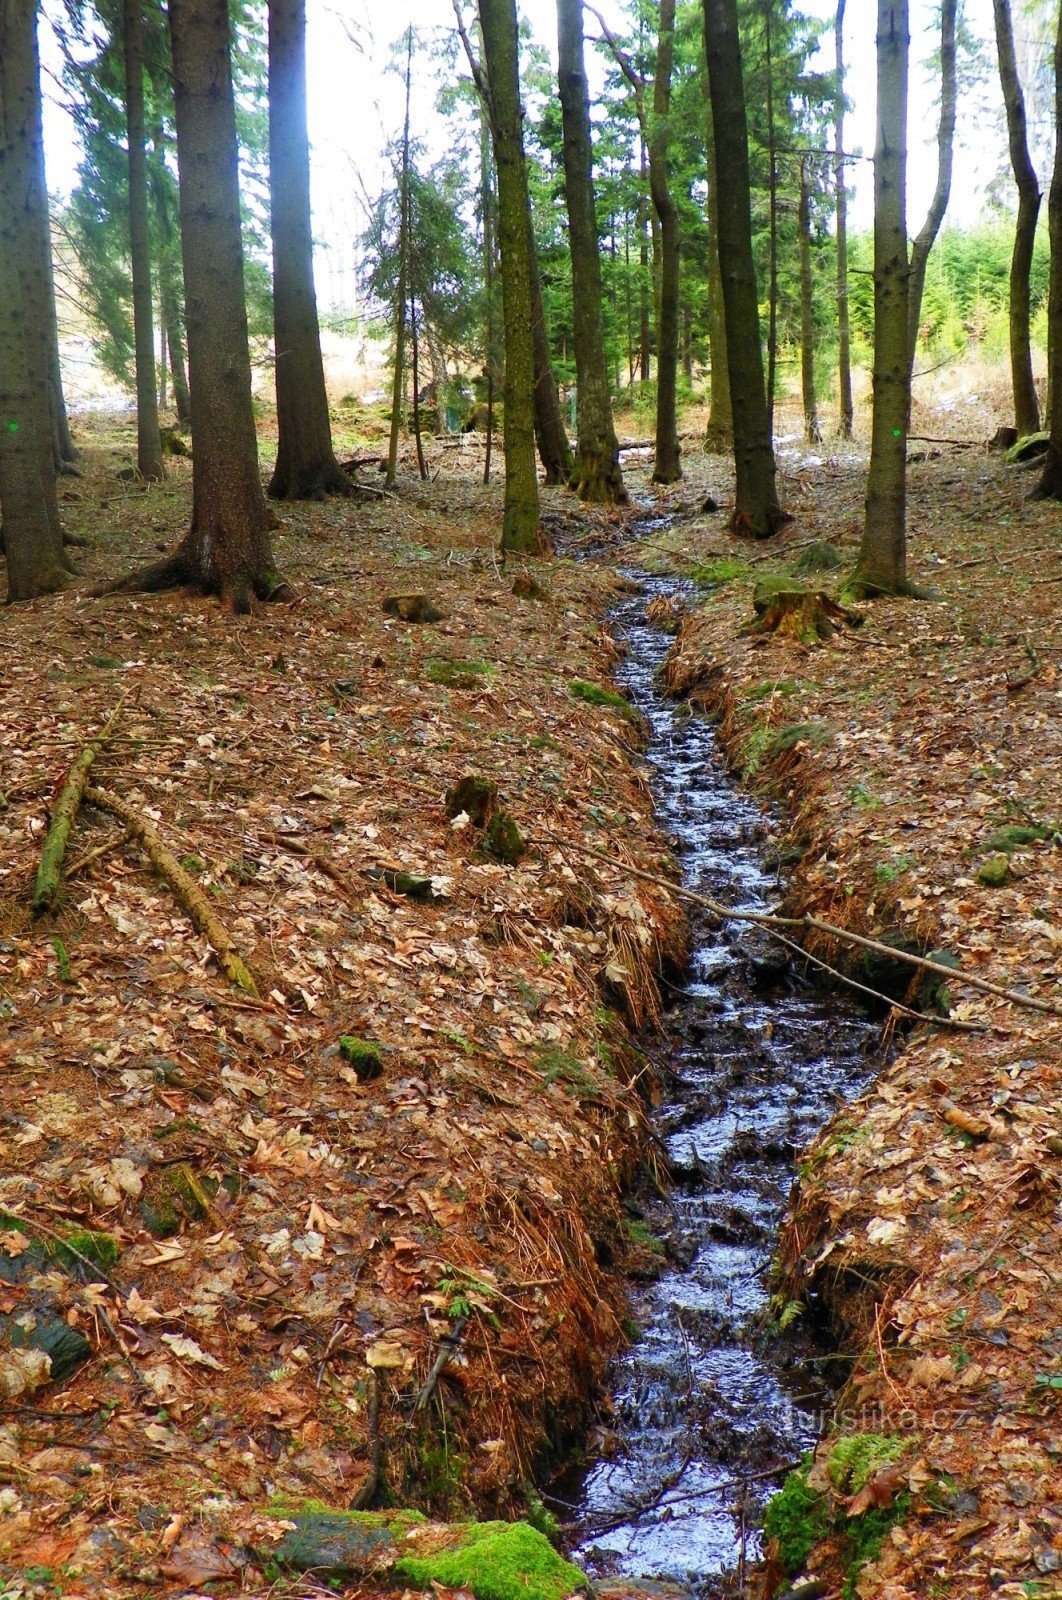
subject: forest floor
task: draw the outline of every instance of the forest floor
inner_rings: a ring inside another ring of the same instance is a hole
[[[433,483],[404,478],[396,497],[285,509],[276,548],[297,600],[238,619],[188,596],[89,599],[88,586],[175,542],[188,518],[188,464],[155,489],[121,481],[130,436],[115,423],[87,445],[82,476],[64,485],[67,523],[92,541],[68,594],[5,614],[0,823],[0,1038],[6,1094],[0,1149],[1,1564],[8,1594],[187,1592],[213,1581],[273,1592],[269,1550],[284,1530],[275,1497],[345,1506],[379,1477],[396,1501],[448,1513],[519,1506],[533,1472],[577,1436],[625,1327],[621,1266],[641,1247],[622,1207],[623,1186],[652,1152],[646,1113],[656,1076],[632,1033],[651,1049],[660,965],[681,963],[684,925],[678,896],[626,869],[673,875],[637,760],[638,726],[604,695],[615,654],[604,620],[627,527],[621,515],[584,514],[563,490],[544,495],[551,527],[610,547],[598,562],[495,563],[499,488],[482,489],[474,442],[432,447]],[[726,502],[727,469],[689,452],[687,483],[658,492],[632,467],[640,514],[674,514],[674,528],[640,541],[635,559],[698,572],[705,604],[677,641],[691,685],[712,703],[737,768],[778,798],[794,832],[790,902],[861,932],[897,931],[1002,984],[1046,998],[1062,938],[1058,883],[1058,509],[1021,506],[1031,480],[972,450],[911,469],[912,570],[940,599],[874,606],[863,629],[816,646],[743,635],[751,576],[781,567],[812,537],[855,551],[863,470],[857,458],[791,466],[784,488],[798,519],[769,553],[738,542],[696,511],[706,487]],[[810,1152],[782,1252],[791,1296],[826,1298],[858,1359],[844,1400],[859,1430],[904,1443],[870,1479],[886,1537],[857,1590],[878,1597],[1057,1593],[1059,1430],[1059,1019],[966,988],[956,974],[951,1013],[983,1033],[917,1029],[879,1083]],[[93,778],[149,817],[204,892],[258,981],[258,1001],[229,986],[182,910],[110,818],[86,807],[71,837],[67,891],[57,917],[32,923],[27,906],[47,819],[71,760],[122,700],[120,718]],[[468,772],[493,779],[527,846],[514,864],[490,855],[483,827],[445,809],[445,790]],[[89,1355],[60,1386],[18,1343],[26,1313],[86,1338]],[[839,1587],[847,1560],[840,1495],[811,1566]],[[424,593],[443,616],[409,623],[382,611],[387,595]],[[1006,857],[991,888],[978,880],[987,857]],[[992,844],[1004,825],[1045,836]]]

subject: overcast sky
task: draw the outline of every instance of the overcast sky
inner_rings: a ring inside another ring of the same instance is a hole
[[[366,226],[365,202],[381,187],[383,147],[402,125],[402,84],[387,68],[392,46],[411,21],[417,29],[439,33],[452,27],[451,0],[308,0],[309,102],[314,158],[315,233],[323,244],[319,290],[325,303],[350,303],[356,268],[356,240]],[[909,225],[913,234],[921,224],[935,181],[936,88],[922,65],[937,47],[934,0],[911,0],[912,58],[910,112]],[[1000,99],[993,74],[971,103],[959,104],[959,133],[949,222],[973,222],[982,206],[984,186],[1005,162],[1006,150],[999,114]],[[874,141],[874,0],[849,0],[846,21],[847,92],[852,103],[845,143],[869,156]],[[49,179],[52,190],[68,191],[77,154],[69,122],[54,103],[47,112]],[[412,116],[434,149],[444,148],[451,133],[436,117],[430,63],[420,59]],[[521,8],[538,40],[555,53],[556,0],[522,0]],[[870,225],[873,179],[868,161],[852,167],[854,227]],[[965,0],[971,30],[984,40],[992,40],[991,0]],[[800,8],[809,16],[832,20],[836,0],[804,0]],[[622,27],[618,0],[599,0],[602,13]],[[833,42],[829,31],[824,40],[822,67],[833,67]],[[587,35],[597,30],[593,17],[587,16]],[[588,52],[590,73],[601,73]],[[465,0],[465,11],[471,16],[475,0]],[[41,37],[46,60],[50,54],[46,37]]]

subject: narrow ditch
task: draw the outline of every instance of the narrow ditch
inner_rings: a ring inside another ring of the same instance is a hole
[[[744,1571],[759,1555],[758,1526],[765,1500],[779,1484],[784,1467],[814,1443],[828,1410],[831,1378],[843,1376],[841,1360],[796,1319],[792,1324],[771,1304],[767,1272],[798,1155],[843,1101],[857,1093],[870,1076],[875,1030],[866,1015],[842,998],[808,984],[758,930],[694,916],[690,975],[668,1011],[666,1057],[674,1076],[655,1125],[672,1167],[674,1186],[668,1200],[631,1201],[632,1229],[649,1229],[666,1252],[657,1281],[633,1286],[633,1313],[641,1333],[614,1369],[611,1410],[596,1434],[589,1465],[554,1488],[568,1503],[572,1552],[594,1578],[622,1577],[677,1581],[700,1596],[742,1592]],[[610,614],[614,634],[627,650],[616,676],[646,718],[650,733],[646,759],[661,826],[669,835],[688,887],[731,904],[763,910],[777,905],[781,885],[766,856],[768,826],[758,805],[736,786],[717,750],[711,722],[663,695],[656,677],[672,640],[644,618],[652,597],[685,592],[682,582],[627,572],[642,587]]]

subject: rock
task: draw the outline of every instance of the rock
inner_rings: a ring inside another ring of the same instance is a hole
[[[1011,879],[1009,856],[1003,853],[997,853],[987,857],[978,870],[977,875],[978,882],[984,886],[993,888],[1005,886]]]
[[[374,1041],[344,1034],[339,1040],[339,1049],[342,1056],[353,1068],[359,1082],[369,1082],[381,1076],[383,1071],[383,1064],[380,1045]]]
[[[700,510],[702,514],[710,514],[718,512],[720,508],[718,503],[712,494],[707,494],[702,502]]]
[[[57,1303],[50,1299],[45,1302],[51,1308],[46,1311],[24,1311],[0,1318],[0,1365],[7,1364],[9,1352],[17,1367],[21,1357],[31,1354],[46,1358],[49,1368],[42,1382],[63,1382],[92,1354],[92,1348],[87,1338],[78,1330],[69,1326],[60,1313]]]
[[[113,1268],[119,1258],[119,1248],[116,1240],[111,1234],[57,1224],[55,1231],[62,1231],[62,1241],[34,1237],[31,1226],[18,1216],[0,1210],[0,1234],[21,1235],[27,1241],[24,1245],[13,1237],[9,1245],[0,1244],[0,1282],[19,1283],[39,1273],[58,1266],[80,1278],[94,1266],[105,1272]]]
[[[794,569],[799,575],[838,568],[843,564],[842,554],[836,547],[825,541],[816,540],[803,550],[795,563]]]
[[[365,1576],[393,1565],[396,1551],[395,1539],[383,1516],[370,1513],[361,1514],[312,1510],[300,1513],[295,1517],[296,1525],[271,1553],[273,1560],[301,1571],[319,1570],[355,1576]]]
[[[382,607],[384,613],[410,623],[431,623],[441,620],[444,614],[423,592],[415,594],[393,595],[385,598]]]
[[[487,826],[483,840],[484,850],[491,856],[507,865],[515,865],[524,853],[526,848],[524,839],[515,821],[507,811],[502,810],[495,813]]]
[[[495,809],[498,797],[498,787],[494,780],[473,774],[465,774],[453,785],[446,790],[444,803],[447,816],[452,819],[464,812],[475,826],[482,827],[487,823]]]
[[[1041,431],[1021,438],[1006,450],[1004,459],[1007,464],[1019,464],[1034,460],[1046,454],[1049,442],[1049,433]]]

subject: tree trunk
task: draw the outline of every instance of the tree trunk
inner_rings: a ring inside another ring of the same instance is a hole
[[[37,8],[31,0],[4,0],[5,41],[0,63],[6,118],[5,160],[9,170],[10,195],[17,210],[9,233],[8,260],[17,265],[21,296],[22,334],[30,411],[24,415],[40,454],[40,467],[47,514],[56,531],[60,530],[54,479],[60,460],[60,443],[52,380],[53,362],[52,318],[54,313],[50,228],[44,179],[40,76],[36,26]]]
[[[516,0],[479,0],[479,15],[488,84],[489,107],[498,177],[498,213],[505,348],[504,422],[505,494],[501,551],[538,553],[543,549],[534,446],[535,347],[533,330],[533,282],[537,277],[533,259],[528,190],[522,135]]]
[[[800,164],[800,183],[798,219],[800,242],[801,335],[801,365],[802,395],[806,441],[812,444],[820,444],[822,437],[818,414],[815,382],[811,212],[807,165],[808,157],[803,157]]]
[[[25,35],[36,29],[35,5],[26,0],[22,4],[0,5],[0,281],[5,286],[0,298],[0,464],[0,539],[7,560],[8,602],[29,600],[62,588],[68,578],[56,505],[50,425],[40,383],[31,383],[21,267],[27,244],[23,235],[29,223],[22,144],[25,130],[25,97],[9,68],[33,51]]]
[[[924,225],[914,241],[911,251],[908,293],[908,355],[912,373],[916,354],[922,299],[929,256],[948,206],[951,186],[957,91],[956,76],[956,24],[957,0],[943,0],[941,7],[941,101],[938,134],[938,170],[935,190]]]
[[[720,185],[718,212],[719,249],[726,328],[728,374],[733,415],[736,492],[732,525],[735,531],[762,538],[774,534],[789,518],[780,505],[775,482],[775,460],[769,431],[752,241],[750,181],[746,114],[736,0],[704,0],[705,36],[717,170],[727,178]]]
[[[484,330],[484,367],[486,378],[486,436],[483,483],[489,486],[491,471],[494,395],[495,338],[494,331],[494,289],[495,267],[494,222],[494,199],[491,180],[490,139],[485,106],[480,100],[480,169],[481,191],[480,198],[482,227],[485,325]]]
[[[190,404],[183,337],[183,290],[180,267],[180,246],[173,211],[169,175],[165,167],[163,131],[160,125],[155,125],[152,138],[151,178],[154,207],[160,242],[159,272],[160,313],[169,358],[175,410],[180,424],[190,423]]]
[[[230,62],[228,0],[170,0],[169,10],[180,178],[180,215],[192,397],[193,503],[190,531],[172,556],[106,588],[128,592],[169,588],[185,583],[228,600],[236,610],[249,610],[251,595],[274,600],[290,593],[277,575],[270,539],[271,520],[260,477],[253,408],[244,284],[235,117]]]
[[[773,447],[773,432],[777,377],[778,262],[778,180],[774,101],[772,40],[773,0],[764,0],[763,11],[765,51],[767,143],[768,166],[768,310],[766,395],[767,403],[768,435]]]
[[[718,223],[719,188],[710,102],[707,108],[707,135],[706,142],[707,176],[707,307],[710,360],[710,408],[704,443],[707,450],[721,450],[732,443],[733,427],[727,358],[726,330],[719,256]]]
[[[412,409],[412,420],[420,481],[427,481],[428,475],[423,447],[419,386],[419,347],[415,297],[411,289],[409,305],[409,314],[411,349]]]
[[[613,417],[602,326],[600,259],[593,186],[588,87],[584,67],[582,0],[557,0],[558,32],[558,78],[563,127],[563,151],[573,290],[573,335],[577,380],[578,424],[578,463],[572,485],[585,502],[626,503]]]
[[[1009,290],[1009,337],[1015,424],[1020,437],[1037,431],[1041,420],[1033,375],[1030,342],[1030,277],[1041,196],[1036,174],[1029,155],[1024,100],[1016,61],[1010,0],[993,0],[998,61],[1007,119],[1010,158],[1019,197],[1011,264]]]
[[[652,201],[660,228],[660,272],[657,335],[657,395],[654,482],[667,483],[678,481],[682,475],[678,437],[676,392],[679,345],[680,242],[678,212],[670,189],[668,167],[669,121],[674,44],[675,0],[660,0],[659,28],[649,144],[649,178]]]
[[[865,507],[865,525],[859,557],[849,588],[854,597],[869,598],[907,593],[905,511],[907,418],[910,387],[908,356],[908,267],[906,220],[906,135],[909,50],[908,0],[877,0],[877,120],[874,177],[874,349],[872,441]]]
[[[393,486],[396,479],[398,449],[404,399],[409,249],[408,227],[410,98],[411,93],[412,24],[407,29],[407,55],[405,77],[405,111],[399,197],[398,278],[394,311],[394,362],[389,443],[385,481],[388,487]]]
[[[1032,498],[1062,499],[1062,10],[1058,19],[1054,51],[1055,95],[1055,152],[1048,206],[1051,263],[1049,298],[1049,392],[1052,398],[1050,409],[1050,436],[1042,474]]]
[[[159,482],[165,477],[159,428],[154,345],[152,277],[148,208],[148,184],[144,100],[141,0],[123,0],[122,33],[124,55],[130,245],[133,293],[133,309],[137,410],[137,467],[142,479]]]
[[[845,440],[853,437],[854,410],[851,373],[847,246],[847,189],[844,166],[844,116],[845,112],[843,31],[846,0],[837,0],[835,27],[836,69],[835,126],[835,162],[834,177],[836,220],[839,409],[839,434]]]
[[[350,495],[354,487],[334,455],[322,357],[314,277],[306,90],[306,0],[269,0],[269,142],[275,360],[278,431],[278,453],[268,493],[275,499],[322,499],[329,494]]]
[[[574,471],[574,463],[566,427],[561,411],[551,358],[549,338],[536,246],[531,229],[530,210],[526,217],[531,273],[532,327],[534,386],[533,403],[535,437],[547,485],[568,484]],[[503,260],[503,296],[504,300],[504,264]]]
[[[650,327],[650,257],[649,253],[650,207],[648,196],[647,158],[644,136],[640,136],[640,167],[641,185],[638,202],[637,223],[639,234],[640,296],[639,305],[639,377],[641,382],[648,382],[650,375],[651,332]]]

